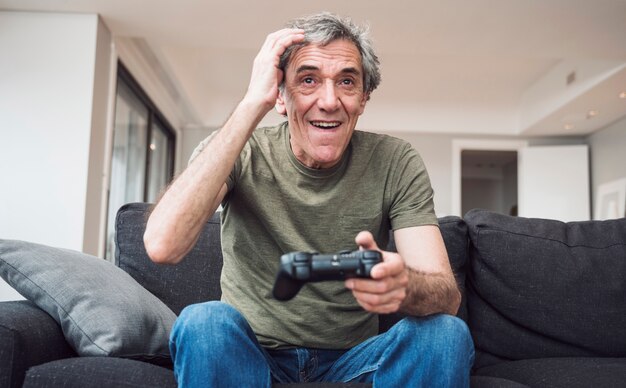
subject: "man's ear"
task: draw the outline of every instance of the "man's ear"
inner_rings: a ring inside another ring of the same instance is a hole
[[[360,103],[359,115],[363,114],[366,104],[370,97],[370,93],[364,93],[362,99]]]
[[[286,108],[283,95],[283,91],[279,89],[279,93],[278,96],[276,100],[275,108],[277,112],[281,115],[286,116]]]

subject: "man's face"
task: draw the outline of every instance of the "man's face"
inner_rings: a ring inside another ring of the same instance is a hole
[[[324,46],[310,44],[301,48],[294,53],[285,71],[284,87],[277,100],[277,109],[279,113],[287,115],[291,135],[290,142],[292,150],[297,159],[306,166],[313,168],[329,168],[338,163],[349,142],[359,117],[363,112],[367,99],[363,85],[363,72],[360,54],[354,43],[344,40],[336,40]]]

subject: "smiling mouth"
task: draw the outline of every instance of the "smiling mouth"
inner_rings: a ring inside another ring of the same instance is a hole
[[[310,124],[318,128],[327,130],[329,129],[333,129],[339,127],[342,123],[338,121],[310,121]]]

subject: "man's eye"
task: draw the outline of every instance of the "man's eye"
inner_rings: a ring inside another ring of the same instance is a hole
[[[353,80],[349,79],[345,79],[340,82],[344,85],[352,85],[354,84]]]
[[[314,83],[314,79],[310,77],[307,77],[303,79],[303,83],[305,84],[309,84],[309,85]]]

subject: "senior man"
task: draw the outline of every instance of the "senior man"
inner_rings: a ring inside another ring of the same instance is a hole
[[[460,304],[460,294],[451,269],[434,210],[432,190],[426,169],[417,152],[407,143],[396,138],[355,130],[356,124],[380,78],[379,63],[365,29],[335,15],[323,13],[294,20],[288,28],[269,34],[255,59],[248,90],[226,123],[197,147],[186,170],[168,188],[150,216],[144,239],[149,256],[157,263],[177,263],[192,249],[206,221],[222,203],[222,245],[224,264],[221,277],[222,301],[192,305],[182,311],[172,331],[170,346],[179,386],[269,387],[274,383],[309,381],[372,382],[375,387],[442,386],[467,387],[474,349],[466,325],[454,316]],[[309,283],[290,301],[282,302],[272,298],[271,292],[281,254],[293,251],[335,252],[347,248],[374,249],[386,246],[390,228],[393,232],[398,253],[382,252],[383,262],[373,267],[370,279]],[[400,311],[409,315],[383,334],[377,334],[378,314]],[[286,117],[286,122],[274,127],[256,128],[263,117],[273,108]]]

